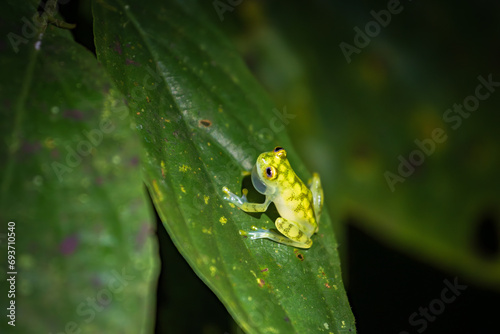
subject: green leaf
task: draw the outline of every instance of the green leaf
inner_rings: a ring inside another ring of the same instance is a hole
[[[249,73],[239,56],[225,38],[195,2],[154,1],[146,8],[140,1],[95,1],[93,5],[97,55],[127,99],[127,103],[135,115],[136,124],[146,152],[144,162],[145,180],[159,214],[176,246],[202,280],[214,291],[243,329],[249,333],[331,333],[355,332],[354,321],[343,286],[336,242],[328,212],[322,216],[319,233],[313,237],[314,244],[310,250],[298,250],[266,240],[251,241],[238,234],[240,230],[249,230],[252,225],[272,227],[275,214],[250,215],[230,206],[222,197],[221,187],[226,186],[237,191],[242,185],[241,171],[250,170],[258,154],[279,145],[284,146],[298,175],[306,181],[309,175],[286,134],[285,128],[294,117],[286,113],[286,106],[276,108]],[[211,11],[212,20],[217,19],[216,13]]]
[[[0,275],[3,314],[11,301],[15,301],[16,331],[26,333],[59,333],[63,332],[104,333],[126,331],[132,333],[153,329],[151,286],[155,283],[152,233],[149,210],[139,173],[138,142],[130,128],[127,108],[92,54],[72,40],[70,33],[54,26],[35,26],[32,20],[38,8],[25,2],[12,1],[2,7],[1,34],[23,42],[2,44],[0,92],[2,142],[0,149],[0,242],[2,271]],[[15,265],[7,270],[7,241],[14,241],[7,238],[8,222],[15,222],[15,244]],[[15,272],[15,297],[7,298],[6,272]],[[4,314],[0,327],[3,333],[12,332]]]

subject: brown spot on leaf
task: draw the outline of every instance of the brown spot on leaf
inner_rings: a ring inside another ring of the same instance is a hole
[[[95,184],[99,186],[101,186],[104,182],[103,178],[101,177],[97,177],[95,180]]]
[[[60,157],[60,153],[59,150],[55,149],[54,149],[52,150],[51,150],[50,154],[52,158],[56,159]]]
[[[130,165],[136,167],[134,166],[138,166],[139,162],[139,157],[137,156],[135,156],[131,158],[130,161]]]
[[[126,64],[127,65],[131,65],[140,66],[140,64],[131,59],[127,59],[125,60]]]
[[[72,110],[65,110],[63,114],[63,117],[76,120],[81,121],[84,119],[84,115],[82,111],[74,109]]]
[[[210,120],[203,119],[205,120],[200,120],[199,123],[200,126],[209,127],[213,124],[212,123]]]
[[[79,239],[78,239],[77,235],[71,235],[67,237],[61,242],[61,243],[59,248],[61,253],[64,255],[70,255],[74,253],[79,243]]]
[[[116,51],[120,56],[122,53],[122,51],[120,43],[117,41],[115,41],[113,50]]]
[[[143,223],[139,231],[136,236],[136,250],[140,251],[144,245],[147,240],[148,235],[150,234],[150,230],[149,225],[148,223]]]
[[[24,142],[21,149],[23,153],[32,154],[36,153],[41,149],[42,145],[38,142]]]

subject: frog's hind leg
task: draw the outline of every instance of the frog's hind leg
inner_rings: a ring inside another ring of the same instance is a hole
[[[324,197],[320,179],[319,174],[315,173],[314,173],[311,180],[310,180],[308,185],[313,197],[313,206],[315,214],[316,221],[319,225],[320,216],[321,216]]]
[[[248,234],[251,239],[266,238],[274,241],[280,243],[290,246],[300,248],[310,248],[312,244],[312,240],[301,230],[299,228],[296,223],[285,219],[281,217],[277,218],[275,224],[277,228],[283,235],[277,233],[272,231],[259,229],[260,230],[249,232]]]

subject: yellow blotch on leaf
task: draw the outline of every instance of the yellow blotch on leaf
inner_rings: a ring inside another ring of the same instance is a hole
[[[179,167],[179,171],[184,172],[188,172],[186,171],[193,169],[189,166],[187,166],[183,164],[183,165]]]
[[[53,149],[55,146],[55,142],[53,138],[49,137],[45,139],[43,143],[45,147],[49,149]]]
[[[165,178],[167,172],[166,167],[166,165],[164,161],[162,159],[161,164],[161,173],[164,178]]]
[[[163,195],[159,188],[158,184],[156,180],[153,180],[153,188],[155,193],[157,197],[160,202],[163,201]]]
[[[226,219],[223,215],[219,220],[219,222],[223,225],[225,225],[227,222],[227,217]]]

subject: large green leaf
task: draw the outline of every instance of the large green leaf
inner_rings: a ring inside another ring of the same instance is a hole
[[[310,176],[286,135],[285,127],[294,117],[286,114],[286,106],[277,108],[271,103],[226,39],[214,26],[194,2],[153,1],[145,8],[140,1],[95,1],[93,6],[96,43],[98,57],[127,99],[127,103],[135,115],[136,123],[146,151],[144,164],[145,179],[158,211],[173,241],[195,271],[219,297],[242,328],[249,333],[330,333],[355,332],[354,321],[343,287],[337,248],[331,221],[327,213],[321,218],[319,234],[313,237],[314,245],[310,250],[298,250],[266,240],[252,241],[240,235],[239,230],[249,230],[252,225],[272,227],[275,214],[250,215],[230,206],[222,198],[221,187],[226,186],[237,191],[242,187],[242,170],[250,170],[259,152],[271,150],[277,144],[285,147],[298,175],[305,179]]]
[[[152,328],[151,297],[153,281],[153,245],[148,204],[144,199],[144,191],[139,173],[138,145],[130,126],[127,108],[92,54],[74,42],[70,33],[50,25],[31,28],[32,18],[37,12],[37,7],[27,2],[11,1],[1,8],[1,35],[11,38],[2,44],[0,91],[1,129],[0,173],[1,177],[0,204],[1,282],[3,318],[0,332],[39,333],[115,333],[119,332],[136,333]],[[15,222],[15,266],[6,270],[8,221]],[[16,328],[7,325],[5,311],[10,300],[16,300]],[[15,297],[7,299],[6,271],[16,271]]]

